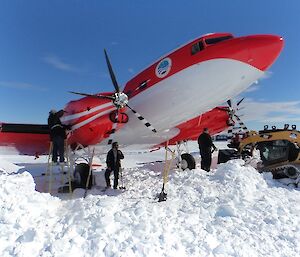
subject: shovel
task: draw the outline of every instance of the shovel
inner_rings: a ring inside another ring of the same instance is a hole
[[[123,169],[121,168],[120,168],[121,182],[121,186],[118,188],[121,189],[125,190],[127,188],[124,186],[123,175],[123,171],[122,173]]]

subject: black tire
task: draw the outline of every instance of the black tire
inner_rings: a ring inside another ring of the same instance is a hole
[[[195,159],[194,158],[191,154],[185,153],[181,155],[181,160],[182,158],[181,165],[182,169],[185,170],[186,168],[191,169],[189,170],[195,169],[196,165]]]
[[[86,186],[87,181],[89,173],[89,165],[86,163],[80,163],[76,165],[74,173],[75,183],[81,188],[85,188]],[[92,171],[91,171],[88,188],[89,190],[92,186],[93,182],[93,176]]]
[[[298,177],[299,173],[298,173],[296,168],[292,167],[288,167],[285,171],[285,173],[289,178],[296,179]]]

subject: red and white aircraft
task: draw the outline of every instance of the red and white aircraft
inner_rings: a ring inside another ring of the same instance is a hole
[[[107,146],[112,140],[117,141],[124,147],[132,145],[150,149],[167,143],[174,144],[183,140],[196,139],[204,127],[209,127],[212,134],[222,131],[228,127],[229,113],[223,108],[215,107],[238,95],[261,77],[277,58],[283,47],[283,40],[280,36],[272,35],[253,35],[241,37],[236,37],[228,33],[212,33],[200,37],[182,46],[161,58],[127,82],[123,90],[121,92],[106,52],[105,53],[106,60],[115,91],[96,94],[74,93],[85,96],[83,98],[69,102],[64,108],[65,114],[61,119],[64,124],[72,125],[72,129],[68,139],[68,144],[74,148],[79,145],[85,146],[96,145]],[[0,146],[12,147],[22,154],[40,154],[47,153],[49,148],[48,125],[12,124],[2,123],[0,135]]]

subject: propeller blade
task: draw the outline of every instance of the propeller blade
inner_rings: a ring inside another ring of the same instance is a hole
[[[157,131],[143,116],[133,109],[127,104],[126,105],[135,115],[139,120],[143,122],[145,126],[151,130],[152,132],[156,133]]]
[[[107,99],[114,100],[115,98],[114,96],[98,95],[89,94],[85,93],[76,92],[72,91],[67,91],[70,93],[79,95],[84,96],[92,97],[96,98]]]
[[[115,88],[116,93],[119,93],[120,91],[117,81],[115,76],[110,62],[106,51],[104,48],[105,57],[106,61],[109,71],[111,79]]]
[[[239,117],[239,115],[238,117],[235,113],[234,116],[237,120],[243,131],[248,132],[249,132],[248,128],[246,126],[243,122]]]
[[[114,121],[112,128],[112,130],[108,133],[110,134],[108,140],[108,145],[111,145],[113,142],[113,135],[116,131],[117,125],[119,123],[115,122]],[[116,120],[118,120],[119,113],[119,109],[117,109]]]
[[[231,125],[228,129],[228,130],[227,134],[228,132],[227,139],[230,140],[231,140],[233,136],[233,128]]]
[[[230,99],[228,100],[227,101],[227,102],[230,108],[231,106],[232,108],[232,104]]]
[[[238,107],[239,105],[244,99],[244,96],[237,104]]]

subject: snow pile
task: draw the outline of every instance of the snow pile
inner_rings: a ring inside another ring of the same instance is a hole
[[[47,232],[56,222],[57,211],[58,211],[62,204],[60,200],[54,198],[48,194],[41,194],[35,191],[35,185],[32,176],[27,172],[20,174],[8,174],[2,173],[0,176],[0,181],[1,185],[0,190],[0,206],[1,204],[0,219],[1,224],[0,235],[1,240],[0,247],[0,256],[38,256],[39,250],[47,248],[47,241],[51,238],[51,234]]]
[[[0,174],[3,173],[14,173],[18,172],[21,167],[10,162],[4,159],[0,158]]]
[[[127,190],[108,190],[104,192],[93,189],[85,199],[81,198],[64,201],[44,193],[39,193],[34,190],[34,182],[28,171],[21,174],[8,174],[3,171],[0,175],[0,199],[1,205],[0,220],[1,224],[0,237],[0,256],[7,256],[151,256],[291,256],[300,256],[300,190],[286,187],[272,180],[270,176],[259,174],[254,168],[243,166],[243,161],[235,160],[219,166],[215,172],[209,174],[200,169],[182,172],[172,171],[166,191],[168,195],[167,201],[158,203],[154,196],[160,192],[162,184],[161,174],[156,171],[155,165],[124,170],[124,180]],[[8,171],[11,167],[5,165],[0,166]]]

